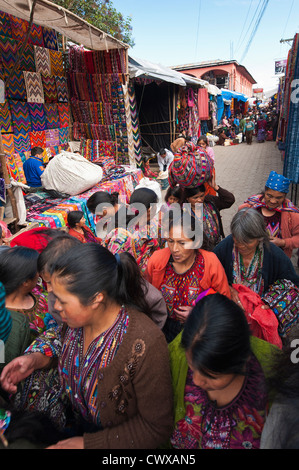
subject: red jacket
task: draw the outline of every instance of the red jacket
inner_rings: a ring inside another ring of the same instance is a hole
[[[209,252],[201,249],[200,251],[204,259],[204,273],[203,277],[199,283],[203,291],[211,288],[215,291],[227,296],[229,298],[231,298],[230,290],[227,278],[223,267],[216,255],[212,252]],[[169,248],[164,248],[153,253],[153,254],[149,259],[145,273],[145,278],[154,286],[159,289],[163,281],[167,265],[171,255]]]

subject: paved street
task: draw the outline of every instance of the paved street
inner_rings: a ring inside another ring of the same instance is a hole
[[[251,146],[244,143],[234,146],[223,147],[218,145],[213,148],[215,155],[215,160],[216,180],[217,184],[230,191],[234,194],[236,201],[234,205],[229,209],[221,211],[224,229],[226,235],[230,234],[230,221],[240,205],[246,200],[248,196],[259,193],[264,187],[271,169],[281,174],[283,170],[283,164],[281,154],[274,142],[266,142],[262,144],[258,144],[254,140]]]

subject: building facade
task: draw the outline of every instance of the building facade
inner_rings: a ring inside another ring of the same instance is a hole
[[[241,65],[235,60],[225,61],[218,60],[214,61],[197,63],[175,66],[171,67],[172,69],[207,81],[211,84],[215,85],[219,88],[225,88],[229,90],[244,94],[248,97],[253,97],[252,87],[257,83],[255,80],[245,67]]]

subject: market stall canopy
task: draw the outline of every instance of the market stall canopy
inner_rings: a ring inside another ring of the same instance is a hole
[[[239,101],[247,102],[248,101],[248,97],[243,94],[233,91],[225,89],[221,89],[221,93],[223,97],[223,99],[228,100],[236,99]]]
[[[74,42],[84,46],[89,49],[96,50],[105,50],[121,48],[128,48],[128,45],[116,39],[82,19],[78,16],[64,8],[46,0],[37,0],[34,9],[33,22],[38,25],[52,28]],[[32,0],[0,0],[0,10],[7,13],[28,21],[30,20],[30,16],[32,4]]]
[[[129,63],[128,65],[130,78],[135,78],[140,77],[169,82],[181,86],[186,87],[187,85],[191,85],[203,87],[208,87],[209,83],[206,81],[200,79],[194,78],[186,74],[183,74],[160,64],[156,64],[146,60],[142,59],[133,58],[129,56]]]

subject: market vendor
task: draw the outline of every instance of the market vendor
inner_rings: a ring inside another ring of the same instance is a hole
[[[40,147],[35,147],[31,149],[31,156],[24,162],[23,167],[27,183],[27,185],[33,188],[37,189],[42,187],[41,175],[44,173],[45,167],[43,161],[43,154],[44,150]]]
[[[170,150],[163,148],[162,148],[157,155],[157,161],[159,168],[160,172],[164,172],[168,170],[169,166],[173,160],[174,159],[174,155],[173,154]]]

